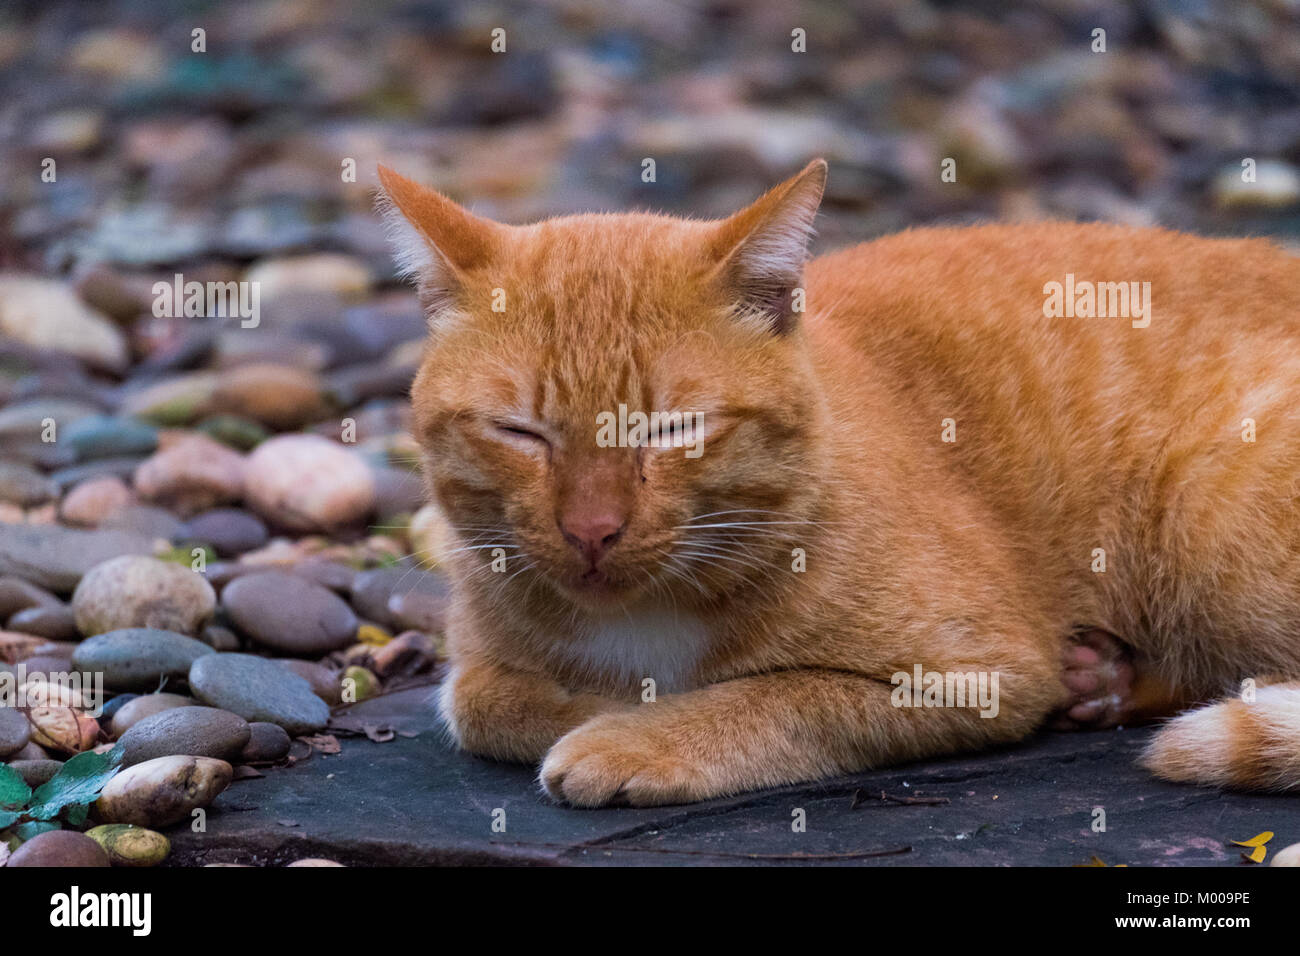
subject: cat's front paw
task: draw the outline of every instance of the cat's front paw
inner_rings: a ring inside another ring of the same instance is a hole
[[[600,715],[572,730],[555,743],[543,761],[539,777],[543,787],[552,798],[575,806],[595,807],[613,804],[643,806],[692,802],[710,796],[703,775],[695,770],[666,736],[656,731],[650,722],[633,713]]]

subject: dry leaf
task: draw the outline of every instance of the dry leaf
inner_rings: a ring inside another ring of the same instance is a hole
[[[335,736],[328,734],[304,735],[298,739],[306,743],[313,749],[327,755],[337,754],[341,752],[341,745]]]
[[[1246,847],[1259,847],[1268,843],[1274,836],[1273,831],[1265,831],[1245,841],[1230,841],[1236,845]]]

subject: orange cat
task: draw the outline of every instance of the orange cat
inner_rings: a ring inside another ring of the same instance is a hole
[[[915,230],[804,262],[827,171],[821,161],[720,223],[643,214],[570,216],[521,227],[492,223],[381,167],[397,243],[431,317],[431,341],[412,393],[429,486],[459,539],[449,563],[456,594],[448,632],[452,669],[439,703],[455,740],[476,754],[541,764],[541,782],[551,796],[577,805],[680,803],[1025,738],[1056,712],[1075,725],[1158,715],[1258,682],[1259,692],[1179,716],[1156,736],[1147,764],[1170,779],[1255,787],[1300,787],[1300,684],[1265,687],[1266,677],[1300,680],[1300,262],[1263,240],[1208,240],[1155,229],[1057,223]]]

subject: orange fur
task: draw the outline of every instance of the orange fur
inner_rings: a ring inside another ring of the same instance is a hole
[[[1074,628],[1095,626],[1125,637],[1141,670],[1182,698],[1207,699],[1260,672],[1300,677],[1300,265],[1271,244],[1099,225],[1050,224],[914,230],[803,263],[826,168],[820,160],[729,220],[705,223],[644,214],[572,216],[517,228],[488,222],[380,167],[393,222],[430,311],[431,342],[412,394],[429,486],[460,542],[449,562],[457,590],[448,634],[453,666],[440,705],[457,740],[470,751],[541,764],[541,782],[554,797],[583,805],[689,801],[1023,738],[1064,702],[1059,650]],[[1046,318],[1043,286],[1069,274],[1094,282],[1150,281],[1153,321],[1144,329],[1123,318]],[[619,408],[702,411],[703,454],[692,460],[678,448],[598,447],[596,417]],[[893,673],[924,671],[998,673],[1001,706],[991,719],[968,707],[898,708],[891,701]],[[1169,777],[1246,785],[1300,785],[1267,769],[1225,776],[1187,756],[1164,758],[1158,741],[1152,766]],[[574,547],[582,520],[603,543]],[[1243,418],[1256,420],[1258,441],[1242,442]],[[1093,572],[1093,548],[1106,550],[1106,572]],[[955,442],[941,441],[944,419],[955,421]]]

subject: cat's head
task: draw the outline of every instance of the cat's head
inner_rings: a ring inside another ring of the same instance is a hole
[[[514,227],[479,218],[440,194],[380,167],[386,210],[400,258],[413,276],[429,318],[431,340],[412,390],[415,428],[430,488],[459,538],[461,567],[485,584],[516,587],[539,585],[582,605],[623,604],[656,591],[691,605],[790,569],[790,549],[815,505],[819,402],[803,349],[801,276],[827,170],[819,159],[751,205],[722,221],[696,221],[639,213],[570,216]]]

